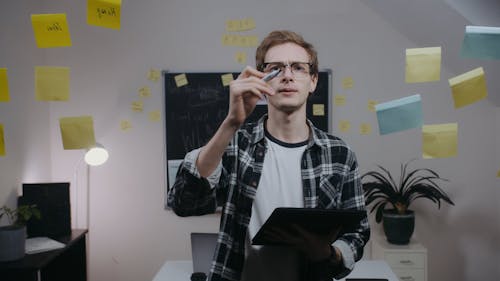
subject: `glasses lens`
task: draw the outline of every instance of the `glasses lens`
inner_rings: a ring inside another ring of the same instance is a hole
[[[276,62],[278,63],[269,63],[265,64],[264,68],[264,72],[267,73],[269,73],[275,70],[281,70],[283,73],[283,71],[286,66],[282,63]]]
[[[308,63],[296,62],[295,62],[291,64],[291,69],[293,74],[297,77],[305,77],[309,75],[309,68],[310,68]]]

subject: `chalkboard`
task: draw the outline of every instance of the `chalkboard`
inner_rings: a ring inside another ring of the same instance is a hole
[[[206,144],[213,135],[227,114],[229,99],[229,86],[223,86],[222,75],[229,74],[228,72],[199,72],[185,73],[164,71],[164,88],[166,139],[167,181],[167,193],[173,182],[178,166],[187,152]],[[309,97],[307,107],[307,117],[319,128],[325,131],[330,132],[330,114],[331,70],[323,70],[318,74],[318,84],[314,93]],[[258,105],[252,114],[248,117],[247,122],[256,120],[267,112],[267,105]],[[320,113],[313,113],[313,105],[318,109],[318,104]],[[186,80],[179,79],[181,74],[185,75]],[[231,74],[235,78],[240,74],[235,72]]]

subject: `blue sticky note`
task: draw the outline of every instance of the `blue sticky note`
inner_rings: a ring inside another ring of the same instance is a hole
[[[466,57],[476,58],[483,59],[500,59],[500,27],[471,26],[466,26],[466,28],[461,50],[461,56]]]
[[[382,135],[405,130],[409,129],[422,127],[423,123],[422,118],[422,111],[421,98],[419,94],[387,102],[378,104],[375,106],[378,122],[380,135]]]

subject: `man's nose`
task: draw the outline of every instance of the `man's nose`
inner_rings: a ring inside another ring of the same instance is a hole
[[[288,65],[285,65],[282,71],[284,77],[293,77],[293,74],[291,66],[287,64]]]

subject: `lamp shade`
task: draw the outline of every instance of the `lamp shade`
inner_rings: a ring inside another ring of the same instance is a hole
[[[93,166],[98,166],[104,164],[107,160],[109,156],[108,151],[101,144],[97,143],[96,143],[94,147],[89,148],[85,154],[84,159],[87,164]]]

